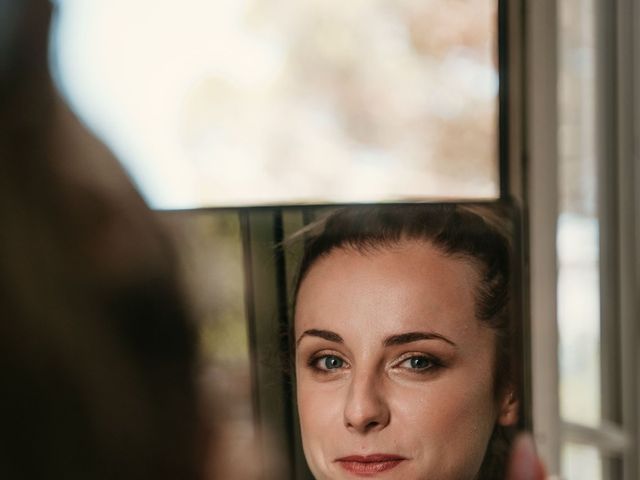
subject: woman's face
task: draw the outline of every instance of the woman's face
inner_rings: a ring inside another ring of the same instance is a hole
[[[446,257],[427,243],[407,241],[393,247],[386,247],[363,254],[351,249],[338,249],[315,262],[302,283],[297,300],[295,321],[297,396],[305,457],[316,479],[336,479],[372,476],[387,478],[442,480],[474,479],[479,470],[495,423],[509,424],[515,420],[515,404],[507,397],[495,400],[494,389],[495,332],[474,317],[474,302],[478,276],[473,266],[464,260]]]

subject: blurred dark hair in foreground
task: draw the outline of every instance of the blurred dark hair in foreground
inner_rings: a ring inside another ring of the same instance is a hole
[[[173,252],[149,210],[106,149],[81,127],[55,94],[47,70],[47,41],[51,7],[47,0],[0,1],[0,224],[0,385],[0,478],[129,479],[185,479],[202,477],[203,433],[198,420],[194,365],[196,350],[195,327],[190,323],[178,284]]]

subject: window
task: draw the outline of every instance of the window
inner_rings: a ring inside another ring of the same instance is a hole
[[[633,292],[637,287],[637,192],[638,161],[632,133],[637,116],[633,104],[635,79],[633,64],[634,38],[632,34],[638,2],[622,1],[607,5],[587,0],[560,2],[538,2],[527,11],[528,49],[531,76],[527,78],[529,107],[530,157],[529,189],[533,352],[534,423],[539,444],[552,472],[560,472],[566,479],[637,479],[638,336],[636,327],[638,308]]]

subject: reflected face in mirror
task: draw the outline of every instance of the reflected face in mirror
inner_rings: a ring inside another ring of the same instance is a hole
[[[295,319],[297,397],[304,451],[309,466],[316,479],[335,479],[374,476],[385,478],[461,480],[477,478],[495,424],[508,425],[516,420],[516,405],[507,393],[495,395],[496,331],[476,316],[476,297],[480,276],[474,263],[464,258],[444,254],[429,242],[418,240],[403,240],[396,243],[362,251],[346,246],[334,249],[316,260],[305,275],[298,292]]]

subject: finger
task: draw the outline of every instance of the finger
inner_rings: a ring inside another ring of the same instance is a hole
[[[545,469],[535,450],[535,446],[532,438],[530,434],[526,433],[518,436],[514,442],[510,459],[507,477],[507,480],[544,480],[546,477]]]

